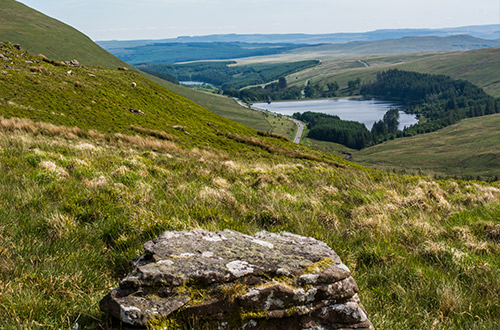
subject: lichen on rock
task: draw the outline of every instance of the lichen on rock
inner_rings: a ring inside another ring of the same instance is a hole
[[[276,234],[262,231],[253,236],[227,230],[216,232],[200,230],[181,232],[166,232],[156,239],[145,243],[145,254],[131,262],[133,269],[100,303],[101,309],[125,323],[135,326],[150,326],[162,319],[165,325],[183,323],[192,328],[242,329],[373,329],[366,312],[360,303],[357,293],[358,288],[349,270],[341,261],[337,254],[324,243],[317,240],[288,233]]]

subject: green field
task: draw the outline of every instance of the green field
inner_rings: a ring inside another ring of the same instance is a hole
[[[98,310],[98,302],[130,270],[128,262],[142,253],[142,244],[164,231],[203,228],[211,230],[228,229],[251,233],[264,229],[275,232],[286,231],[321,239],[334,249],[352,271],[360,289],[360,297],[375,327],[381,329],[427,329],[436,325],[443,329],[492,329],[500,327],[500,243],[498,236],[500,213],[500,186],[478,182],[437,181],[421,176],[406,176],[373,170],[347,162],[338,157],[276,138],[258,135],[254,130],[222,118],[132,72],[94,68],[73,68],[70,76],[67,68],[44,62],[4,44],[0,51],[20,55],[20,64],[1,75],[0,126],[0,252],[0,329],[37,329],[54,328],[109,329],[113,328],[112,319]],[[130,108],[140,109],[145,115],[129,112]]]
[[[385,143],[356,152],[353,160],[364,165],[401,172],[420,173],[444,177],[455,177],[468,179],[475,178],[494,180],[500,180],[500,114],[492,115],[462,120],[458,123],[435,132],[412,137],[393,140]]]

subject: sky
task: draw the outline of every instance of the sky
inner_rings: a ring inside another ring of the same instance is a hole
[[[180,36],[236,33],[241,34],[266,33],[317,33],[364,32],[379,29],[408,28],[431,28],[454,27],[472,25],[500,24],[500,0],[494,0],[345,0],[17,0],[27,5],[76,28],[95,40],[120,40],[172,38]]]

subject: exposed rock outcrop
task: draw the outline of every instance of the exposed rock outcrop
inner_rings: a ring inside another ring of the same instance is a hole
[[[358,288],[349,270],[341,261],[337,254],[324,243],[314,239],[286,233],[280,235],[264,232],[251,236],[228,230],[216,232],[195,230],[184,232],[166,232],[156,239],[144,244],[145,254],[131,262],[134,270],[100,302],[102,310],[131,325],[144,326],[153,318],[171,318],[170,322],[187,322],[191,327],[223,329],[373,329],[366,312],[361,305],[357,294]]]

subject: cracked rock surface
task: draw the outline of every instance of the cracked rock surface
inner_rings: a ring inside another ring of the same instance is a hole
[[[144,243],[145,253],[131,262],[133,269],[100,303],[101,310],[132,326],[146,326],[152,318],[174,319],[178,323],[184,321],[192,327],[222,329],[367,329],[373,329],[366,312],[359,301],[357,286],[349,270],[341,261],[337,254],[324,243],[317,240],[288,233],[276,234],[263,231],[251,236],[229,230],[214,232],[201,230],[179,232],[165,232],[158,238]]]

